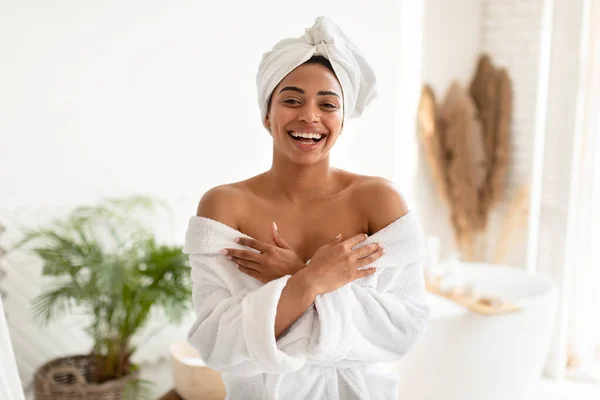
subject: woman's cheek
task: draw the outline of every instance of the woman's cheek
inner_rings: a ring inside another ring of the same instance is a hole
[[[329,129],[330,132],[338,133],[341,129],[342,124],[343,120],[340,115],[337,115],[337,113],[327,119],[327,125]]]

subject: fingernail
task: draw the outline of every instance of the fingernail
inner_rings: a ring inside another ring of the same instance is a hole
[[[278,228],[275,222],[273,220],[273,227],[275,231],[278,231]]]
[[[226,254],[224,255],[228,254],[228,250],[227,249],[223,249],[219,252],[222,254]]]
[[[339,239],[342,235],[341,233],[337,235],[335,239]]]
[[[227,255],[227,258],[231,260],[233,260],[233,257],[229,255]]]
[[[240,242],[240,238],[236,238],[235,240],[234,238],[234,242],[239,243]]]

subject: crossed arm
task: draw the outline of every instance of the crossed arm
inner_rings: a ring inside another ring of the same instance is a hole
[[[311,285],[311,279],[304,263],[282,237],[273,223],[271,230],[273,245],[248,238],[240,238],[239,244],[261,252],[235,249],[224,249],[224,255],[237,264],[240,271],[266,284],[287,275],[291,275],[281,294],[277,308],[274,332],[275,338],[279,338],[309,307],[313,306],[318,294]],[[358,212],[366,216],[368,229],[373,234],[408,212],[405,200],[389,181],[378,178],[363,182],[355,189],[353,198]],[[198,207],[198,215],[219,220],[234,227],[235,221],[227,202],[232,201],[235,194],[232,189],[222,188],[204,196]],[[344,238],[332,238],[332,240],[343,240]]]

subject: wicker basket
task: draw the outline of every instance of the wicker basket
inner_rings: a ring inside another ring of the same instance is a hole
[[[36,372],[34,378],[35,400],[120,400],[126,384],[134,380],[139,376],[137,372],[119,379],[107,381],[100,384],[89,383],[96,367],[96,357],[87,355],[57,358],[41,366]]]
[[[197,351],[188,344],[186,340],[171,344],[170,350],[172,370],[175,384],[175,389],[180,396],[186,400],[224,400],[226,394],[225,389],[220,372],[210,369],[203,364]]]

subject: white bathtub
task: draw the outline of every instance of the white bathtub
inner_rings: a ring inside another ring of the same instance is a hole
[[[533,276],[518,268],[496,266],[487,264],[461,263],[458,269],[465,278],[476,282],[477,291],[498,295],[524,308],[518,313],[495,316],[483,316],[469,311],[463,307],[437,295],[429,294],[432,316],[427,332],[408,355],[396,364],[401,381],[399,398],[409,400],[530,400],[541,375],[550,344],[557,307],[557,288],[553,281],[543,276]]]

